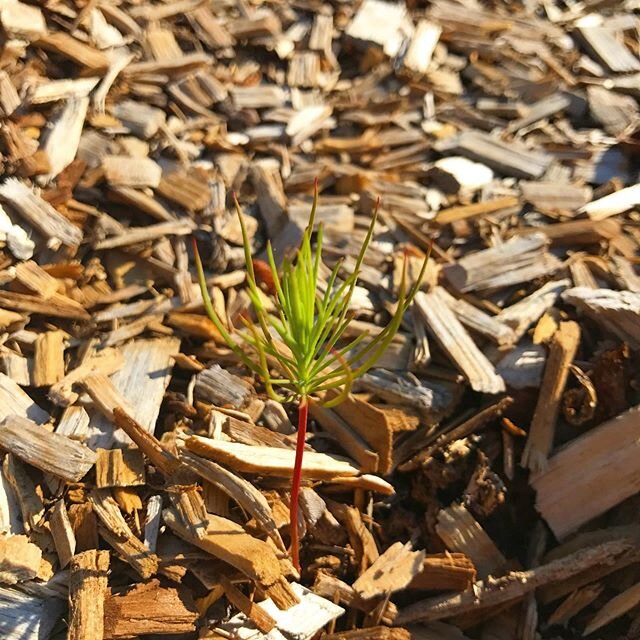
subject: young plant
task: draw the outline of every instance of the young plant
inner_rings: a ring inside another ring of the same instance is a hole
[[[229,331],[213,309],[195,239],[194,253],[199,282],[206,312],[228,346],[244,364],[262,380],[270,397],[281,402],[298,402],[298,431],[290,503],[291,554],[294,565],[299,571],[298,499],[307,426],[309,397],[316,396],[323,406],[332,407],[346,399],[354,381],[372,367],[390,344],[401,323],[404,314],[418,290],[427,265],[428,255],[413,286],[407,291],[405,261],[396,310],[388,325],[369,341],[366,333],[346,342],[342,339],[351,320],[349,309],[365,254],[372,237],[377,217],[377,205],[352,272],[341,279],[341,261],[335,265],[322,292],[319,285],[323,234],[322,226],[318,226],[315,253],[312,249],[312,236],[319,192],[316,183],[310,219],[294,259],[285,258],[278,270],[270,242],[266,247],[274,292],[273,299],[275,313],[268,312],[256,279],[250,244],[240,207],[234,195],[234,201],[242,232],[247,273],[248,294],[257,320],[256,325],[243,316],[244,331]],[[328,397],[326,391],[337,391]]]

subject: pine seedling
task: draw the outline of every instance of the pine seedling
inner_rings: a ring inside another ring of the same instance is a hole
[[[206,312],[225,342],[244,365],[262,380],[269,396],[280,402],[298,402],[298,431],[291,490],[290,516],[291,555],[295,567],[299,570],[298,498],[300,488],[302,462],[307,428],[309,399],[313,396],[326,407],[336,406],[347,398],[354,381],[370,369],[389,346],[401,323],[403,316],[418,290],[427,266],[427,255],[413,287],[407,287],[405,259],[396,310],[389,323],[374,337],[364,333],[351,340],[343,340],[351,319],[350,304],[377,218],[377,206],[351,273],[342,278],[340,261],[331,271],[323,291],[319,286],[323,235],[322,224],[317,229],[315,252],[311,248],[318,197],[318,190],[316,182],[310,219],[295,256],[291,259],[286,258],[278,270],[270,242],[266,247],[274,292],[273,299],[275,313],[268,312],[258,284],[252,259],[250,242],[238,201],[233,197],[241,228],[247,272],[247,289],[257,323],[242,316],[243,330],[228,330],[213,308],[197,246],[194,239],[195,263]]]

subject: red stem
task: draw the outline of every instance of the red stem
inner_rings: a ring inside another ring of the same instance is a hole
[[[308,403],[307,398],[303,397],[300,402],[298,410],[298,428],[294,469],[292,479],[290,506],[290,526],[291,548],[292,561],[296,569],[300,572],[299,551],[298,508],[298,500],[302,474],[302,463],[306,437],[308,414]]]

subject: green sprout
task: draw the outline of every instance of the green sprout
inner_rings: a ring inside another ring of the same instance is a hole
[[[368,332],[346,342],[343,337],[352,318],[350,305],[366,252],[372,238],[378,214],[378,203],[351,273],[342,278],[342,261],[338,261],[323,287],[319,287],[323,233],[322,225],[318,226],[315,252],[311,249],[318,198],[317,180],[310,217],[299,247],[293,259],[284,258],[280,272],[277,267],[270,242],[267,247],[270,276],[273,280],[275,314],[268,311],[259,288],[252,259],[250,242],[239,204],[234,194],[234,201],[242,232],[247,273],[248,292],[257,324],[242,316],[244,331],[229,331],[213,308],[197,246],[194,239],[194,255],[205,311],[227,345],[242,362],[263,381],[268,395],[279,402],[293,401],[298,403],[298,433],[290,503],[291,556],[295,567],[299,569],[298,499],[307,426],[309,397],[316,396],[319,403],[327,407],[335,406],[348,397],[354,381],[370,369],[389,346],[401,324],[403,316],[418,291],[428,263],[427,254],[413,286],[408,289],[406,279],[406,256],[395,312],[387,326],[370,339]],[[329,397],[324,392],[337,391]]]

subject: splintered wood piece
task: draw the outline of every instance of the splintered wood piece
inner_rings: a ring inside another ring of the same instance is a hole
[[[569,368],[576,354],[580,341],[580,327],[575,321],[561,322],[553,338],[551,343],[536,407],[533,416],[526,445],[522,456],[521,465],[533,471],[541,471],[545,466],[549,455],[553,447],[557,419],[559,414],[562,397],[569,374]]]
[[[163,110],[151,106],[143,102],[139,102],[131,100],[124,100],[117,103],[114,107],[114,114],[131,133],[144,139],[149,139],[155,135],[166,120],[166,116]]]
[[[104,604],[107,591],[107,584],[109,565],[109,552],[105,550],[88,550],[74,556],[71,560],[69,586],[69,607],[68,640],[83,640],[90,638],[97,640],[104,640]]]
[[[60,567],[65,568],[72,558],[76,549],[76,540],[64,501],[65,500],[61,499],[54,504],[50,514],[50,526],[59,560]]]
[[[280,477],[290,477],[294,467],[295,451],[291,449],[261,446],[251,446],[239,443],[212,439],[199,436],[190,436],[185,442],[185,446],[192,452],[205,458],[211,459],[226,465],[238,471]],[[312,451],[307,451],[304,456],[302,464],[302,473],[305,478],[319,480],[330,480],[338,476],[355,476],[359,475],[359,470],[348,462],[341,460],[329,455]]]
[[[546,251],[548,241],[545,235],[540,233],[533,233],[526,236],[513,238],[501,245],[464,256],[456,263],[444,266],[443,273],[452,286],[462,292],[466,292],[503,287],[529,281],[552,273],[560,268],[561,261]]]
[[[536,507],[559,540],[640,490],[640,479],[637,473],[637,461],[640,449],[640,406],[636,406],[571,441],[550,458],[545,470],[531,477],[531,485],[536,491]],[[578,474],[574,471],[578,468],[582,471]]]
[[[550,625],[564,625],[572,618],[599,597],[605,587],[602,583],[596,582],[574,591],[551,613],[548,620]]]
[[[563,300],[573,305],[607,330],[636,349],[640,347],[640,294],[628,291],[615,291],[608,289],[593,289],[585,287],[577,287],[567,290],[563,295]]]
[[[0,421],[10,416],[18,416],[32,420],[38,424],[44,424],[48,422],[50,418],[49,414],[35,403],[31,398],[17,383],[4,373],[0,373]]]
[[[78,64],[88,68],[93,71],[103,71],[109,66],[106,54],[62,31],[58,31],[46,35],[37,40],[36,45],[41,48],[58,54],[69,59]]]
[[[449,208],[441,210],[436,217],[435,222],[440,225],[452,224],[464,220],[469,220],[478,218],[485,215],[506,209],[512,209],[519,204],[518,198],[510,196],[503,197],[472,204]],[[470,163],[476,165],[478,163]]]
[[[271,545],[248,534],[241,526],[230,520],[206,513],[206,530],[198,530],[198,535],[194,535],[189,523],[184,521],[183,514],[174,507],[169,507],[163,511],[163,519],[177,536],[231,565],[256,582],[266,595],[272,598],[278,607],[282,609],[288,608],[297,602],[295,594],[281,572],[280,563]]]
[[[426,323],[430,331],[455,364],[465,375],[469,381],[470,386],[476,391],[493,394],[503,392],[505,388],[504,381],[496,372],[493,366],[471,338],[447,303],[444,295],[437,286],[430,293],[418,292],[415,299],[415,303],[421,316]]]
[[[35,296],[7,291],[2,291],[0,294],[0,306],[10,309],[53,317],[58,317],[84,321],[90,320],[91,317],[83,307],[72,299],[58,293],[45,300],[39,296]]]
[[[366,600],[404,589],[423,569],[425,551],[412,551],[410,544],[404,544],[398,541],[392,545],[381,555],[375,561],[365,572],[360,575],[353,585],[353,589],[362,599]]]
[[[159,558],[145,547],[143,543],[134,534],[125,520],[116,501],[111,496],[108,489],[94,489],[88,497],[100,522],[99,531],[101,536],[118,554],[128,564],[145,580],[151,577],[157,573],[159,564]]]
[[[640,183],[612,193],[582,206],[578,211],[587,214],[591,220],[598,221],[624,212],[635,207],[640,204]]]
[[[180,339],[173,336],[145,340],[133,340],[118,348],[125,364],[110,379],[115,389],[123,400],[110,408],[112,412],[114,406],[120,406],[149,433],[153,433],[164,395],[171,378],[174,361],[173,356],[180,351]],[[112,448],[114,444],[131,445],[130,439],[122,432],[114,432],[110,418],[95,412],[91,417],[90,427],[95,436],[90,439],[89,444],[93,448]]]
[[[221,407],[230,407],[236,409],[242,409],[248,404],[254,394],[253,386],[242,379],[228,372],[217,364],[198,373],[195,379],[194,393],[197,398]]]
[[[98,449],[96,463],[96,484],[97,488],[139,486],[145,484],[144,458],[140,449],[131,447],[122,449]]]
[[[587,636],[616,619],[624,615],[640,603],[640,583],[636,583],[606,603],[598,612],[587,624],[582,635]]]
[[[575,211],[580,207],[591,201],[592,195],[592,191],[591,187],[581,185],[539,181],[540,182],[521,181],[519,185],[523,195],[524,200],[530,203],[534,206],[548,211],[553,210]]]
[[[62,244],[73,249],[78,248],[83,236],[82,231],[57,211],[47,202],[31,190],[28,186],[14,178],[7,178],[0,188],[0,198],[10,204],[28,223],[46,237],[48,246],[55,250]]]
[[[515,329],[516,341],[520,340],[532,324],[537,321],[545,312],[554,306],[559,296],[571,283],[569,279],[553,281],[547,283],[525,298],[501,311],[495,318]]]
[[[505,558],[485,531],[464,506],[455,504],[439,512],[436,532],[450,551],[463,553],[469,557],[477,569],[478,573],[481,578],[492,576],[502,575],[507,565]]]
[[[0,357],[0,367],[9,378],[20,386],[31,386],[33,374],[33,358],[27,358],[11,352],[5,352]]]
[[[456,153],[487,165],[496,170],[506,175],[527,179],[538,179],[543,176],[551,164],[553,157],[541,151],[533,151],[522,143],[512,140],[505,142],[498,138],[482,132],[469,130],[464,132],[452,140],[446,140],[434,146],[438,152]]]
[[[57,623],[65,607],[64,601],[56,596],[48,595],[42,598],[26,594],[17,590],[0,587],[0,627],[3,631],[3,640],[39,640],[43,638],[49,638],[54,627]]]
[[[553,582],[564,580],[598,565],[613,563],[633,548],[634,543],[629,540],[623,541],[617,540],[599,544],[567,555],[561,558],[527,571],[513,571],[503,577],[485,582],[476,582],[472,588],[460,594],[439,596],[414,603],[401,610],[395,620],[398,625],[419,621],[425,622],[447,618],[516,601],[540,587]]]
[[[71,97],[66,103],[55,122],[42,147],[49,161],[50,172],[42,176],[41,180],[46,183],[52,180],[57,176],[69,165],[73,162],[76,156],[89,103],[89,97]]]
[[[14,39],[24,40],[32,42],[46,35],[47,31],[47,24],[41,9],[21,2],[8,2],[3,4],[0,10],[0,21],[7,38]]]
[[[162,499],[162,495],[153,495],[147,500],[146,509],[146,515],[144,525],[144,545],[152,552],[156,552],[157,543],[161,521]]]
[[[249,109],[272,108],[283,107],[286,102],[286,95],[283,89],[277,86],[264,84],[259,86],[244,87],[236,86],[231,91],[231,97],[236,108],[241,109]]]
[[[97,77],[90,77],[88,78],[65,79],[59,80],[45,80],[28,89],[28,102],[31,104],[44,104],[72,98],[80,98],[88,96],[101,79]]]
[[[13,415],[5,418],[0,424],[0,448],[10,452],[27,463],[46,472],[70,482],[79,482],[94,464],[96,457],[94,452],[86,446],[58,433],[52,433],[45,428],[24,417]]]
[[[601,86],[589,86],[587,90],[590,114],[602,127],[606,132],[613,136],[621,135],[633,123],[640,113],[637,101],[631,96],[622,95]]]
[[[135,208],[160,221],[171,221],[175,219],[171,212],[166,208],[157,200],[143,191],[130,187],[119,185],[111,185],[108,193],[110,198],[115,201]]]
[[[577,31],[590,52],[601,62],[607,66],[612,73],[627,73],[640,71],[640,61],[630,52],[626,46],[617,39],[613,30],[608,30],[605,23],[600,26],[591,25],[587,26],[580,26]]]
[[[104,603],[104,640],[116,640],[149,635],[183,635],[193,632],[198,615],[194,602],[186,591],[172,587],[162,587],[157,579],[146,583],[137,584],[124,593],[107,593]]]
[[[426,637],[422,634],[414,634],[406,629],[399,627],[374,626],[363,629],[357,629],[322,635],[323,640],[409,640],[413,639],[418,640],[431,640],[431,638]],[[443,635],[438,634],[437,639],[434,635],[433,640],[446,640]],[[465,640],[462,636],[451,637],[451,640]]]
[[[210,460],[203,459],[187,450],[182,450],[180,460],[185,466],[196,473],[219,489],[234,500],[254,518],[256,522],[275,543],[284,552],[285,547],[276,524],[271,507],[265,497],[253,484]]]
[[[258,161],[253,164],[251,175],[256,193],[261,215],[265,223],[269,237],[275,237],[287,221],[286,210],[287,200],[285,195],[278,163],[266,161]]]
[[[377,601],[367,602],[361,599],[355,592],[352,587],[332,575],[322,572],[317,572],[313,588],[313,594],[327,598],[333,598],[346,607],[368,613],[379,604]],[[381,610],[380,621],[386,624],[392,624],[397,614],[396,604],[386,599]]]
[[[329,433],[337,440],[340,445],[360,466],[361,471],[378,471],[379,456],[371,450],[370,445],[343,419],[332,409],[324,407],[315,401],[310,400],[310,415]]]
[[[45,300],[57,292],[59,284],[57,279],[52,277],[35,262],[31,260],[20,262],[16,267],[16,281]]]
[[[113,419],[116,426],[123,430],[126,434],[139,448],[154,466],[167,477],[171,476],[178,468],[180,463],[153,435],[146,430],[138,423],[121,407],[118,406],[113,409]]]
[[[276,626],[276,621],[260,607],[246,596],[236,587],[231,582],[226,576],[221,575],[219,579],[224,591],[225,595],[233,607],[234,607],[244,614],[262,633],[267,634]]]
[[[159,194],[169,200],[181,206],[189,212],[197,212],[203,210],[210,204],[212,196],[210,188],[206,180],[192,174],[179,172],[175,172],[167,175],[163,175],[157,189]]]
[[[60,381],[64,376],[64,335],[62,331],[50,331],[39,335],[35,343],[33,374],[33,382],[35,386],[46,386],[54,384]]]
[[[37,577],[42,559],[42,551],[37,545],[30,542],[27,536],[21,535],[0,536],[0,583],[7,585],[11,585],[33,579]]]
[[[271,635],[256,635],[256,631],[250,617],[242,613],[238,614],[226,622],[222,623],[215,628],[223,633],[235,636],[240,640],[261,640],[268,637],[306,639],[314,637],[321,629],[344,613],[343,609],[329,600],[324,598],[296,583],[292,583],[291,587],[300,601],[288,609],[280,610],[270,598],[254,605],[254,610],[259,609],[263,615],[267,615],[274,623],[275,628]],[[225,583],[230,582],[225,578]]]
[[[432,591],[465,591],[476,581],[476,569],[470,558],[462,553],[448,553],[425,555],[423,570],[415,576],[409,585],[409,589]]]
[[[142,242],[147,242],[173,235],[179,236],[191,234],[194,227],[192,221],[185,219],[165,222],[138,228],[130,227],[123,233],[101,240],[96,241],[93,245],[96,250],[101,250],[129,246]]]
[[[0,71],[0,114],[5,117],[10,116],[19,106],[21,102],[20,97],[8,74],[4,71]],[[2,11],[0,8],[0,21],[2,21]]]
[[[354,17],[345,30],[345,35],[359,41],[372,43],[381,47],[386,55],[390,57],[397,55],[405,39],[406,35],[410,35],[413,30],[413,25],[404,4],[395,4],[384,2],[380,0],[366,0],[359,7]]]
[[[102,165],[107,182],[112,186],[137,187],[150,187],[154,188],[158,186],[160,182],[162,174],[162,169],[155,161],[150,158],[129,157],[124,155],[107,155],[102,160]]]
[[[510,345],[516,342],[516,337],[514,331],[507,325],[496,318],[484,312],[462,299],[455,298],[444,289],[441,288],[437,290],[463,325],[475,331],[479,334],[491,340],[500,346],[505,346]]]
[[[3,483],[5,479],[11,488],[18,504],[24,528],[28,533],[32,531],[41,529],[45,511],[41,488],[37,486],[21,461],[11,454],[7,454],[4,458],[2,466]],[[14,516],[18,514],[9,514]]]

